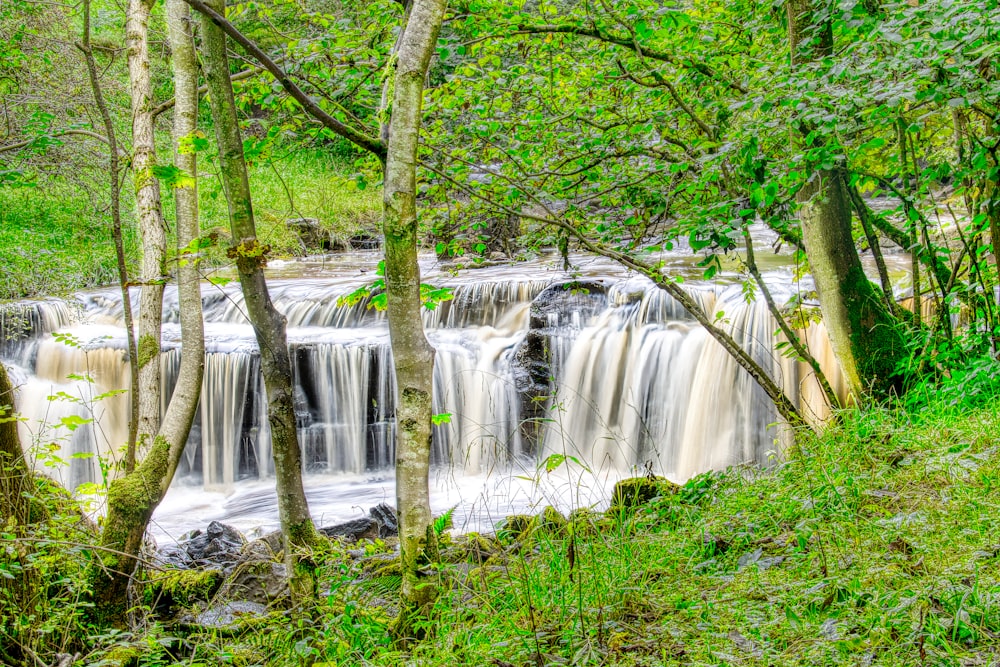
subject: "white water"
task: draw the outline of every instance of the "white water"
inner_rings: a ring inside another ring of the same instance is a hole
[[[591,287],[566,293],[557,288],[576,278],[554,267],[555,261],[467,271],[453,276],[432,266],[425,267],[425,282],[453,287],[455,298],[424,315],[429,337],[436,348],[435,411],[452,415],[449,422],[434,427],[434,504],[437,512],[456,504],[456,527],[487,530],[501,516],[545,503],[568,508],[603,502],[614,480],[650,468],[680,482],[703,471],[750,461],[765,463],[788,440],[764,394],[713,339],[660,290],[606,262],[589,260],[582,272]],[[289,263],[274,267],[270,284],[274,303],[288,316],[300,437],[313,515],[322,523],[342,521],[382,501],[392,502],[393,382],[387,332],[382,314],[359,306],[337,307],[337,298],[372,280],[377,255],[356,252],[329,262]],[[19,367],[23,435],[41,465],[57,456],[67,463],[49,469],[70,487],[103,480],[98,459],[72,456],[95,452],[113,463],[125,438],[126,397],[94,398],[128,383],[120,297],[111,289],[81,295],[72,308],[55,301],[23,305],[31,326],[16,340],[0,345],[0,356]],[[268,434],[254,336],[242,313],[242,299],[237,287],[206,285],[202,288],[208,346],[202,404],[174,485],[155,517],[157,534],[175,536],[212,518],[244,528],[276,525]],[[819,393],[801,365],[773,352],[774,323],[761,300],[748,304],[738,285],[693,286],[688,289],[785,387],[792,400],[807,399],[816,407]],[[166,386],[173,386],[180,358],[175,289],[167,288],[163,364]],[[529,337],[547,351],[548,400],[526,386],[525,350]],[[551,454],[569,454],[585,465],[539,475],[538,463]],[[808,341],[831,375],[837,377],[821,327],[809,331]],[[95,420],[73,430],[49,425],[74,416]],[[786,268],[770,275],[787,297],[791,280]],[[53,330],[72,334],[75,344],[54,339]],[[531,310],[546,298],[556,292],[552,307]]]

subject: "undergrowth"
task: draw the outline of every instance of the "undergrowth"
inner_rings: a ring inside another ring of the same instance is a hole
[[[207,665],[479,665],[540,667],[546,665],[991,665],[1000,659],[1000,397],[994,375],[987,373],[968,403],[946,386],[919,404],[847,410],[820,436],[801,434],[794,453],[766,469],[743,466],[694,478],[682,487],[668,487],[638,508],[579,508],[567,520],[551,509],[529,522],[511,520],[495,535],[466,535],[447,538],[441,563],[427,565],[438,573],[443,590],[427,616],[413,624],[422,638],[402,643],[391,637],[400,579],[390,544],[380,541],[359,545],[363,558],[337,547],[318,555],[321,594],[315,607],[275,613],[218,631],[174,621],[147,622],[139,631],[98,634],[72,620],[62,602],[60,627],[91,636],[73,641],[81,656],[76,664]],[[29,619],[16,630],[28,638]],[[133,657],[115,662],[116,651]]]

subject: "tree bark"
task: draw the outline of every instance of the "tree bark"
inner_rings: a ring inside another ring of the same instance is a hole
[[[31,510],[30,493],[32,486],[31,473],[24,459],[17,427],[14,391],[5,367],[0,362],[0,526],[7,526],[12,519],[15,530],[31,522]]]
[[[385,171],[383,226],[385,239],[387,312],[399,395],[397,403],[396,479],[403,578],[402,594],[405,601],[418,609],[432,600],[436,593],[435,587],[421,581],[420,564],[435,537],[431,528],[428,475],[430,454],[434,350],[425,336],[421,317],[420,272],[417,253],[418,225],[416,206],[416,170],[424,83],[446,8],[446,0],[414,0],[396,54]]]
[[[183,0],[167,0],[167,21],[174,68],[176,105],[173,134],[176,166],[191,177],[190,181],[179,182],[175,190],[177,240],[179,259],[177,268],[182,355],[177,383],[152,444],[142,462],[124,477],[111,482],[108,492],[108,511],[102,534],[102,568],[96,572],[95,596],[100,604],[97,608],[105,621],[120,619],[120,611],[124,608],[127,590],[150,518],[169,488],[182,454],[195,416],[201,389],[204,365],[204,337],[199,276],[196,263],[183,252],[199,235],[197,208],[196,159],[195,152],[180,150],[181,140],[195,132],[198,106],[197,88],[198,74],[189,11]]]
[[[832,169],[816,169],[797,194],[803,240],[819,295],[824,321],[850,390],[859,398],[866,395],[884,396],[899,388],[896,368],[905,353],[904,340],[898,322],[887,309],[878,291],[864,273],[852,235],[850,207],[840,167]],[[828,17],[818,21],[817,0],[787,0],[786,5],[792,66],[794,70],[817,59],[829,56],[832,51],[832,29]]]
[[[161,373],[159,361],[164,283],[166,238],[158,181],[153,171],[156,166],[152,85],[148,47],[148,24],[154,0],[127,0],[126,35],[132,118],[134,182],[138,224],[143,248],[137,355],[139,386],[138,447],[149,446],[159,426]],[[130,448],[126,455],[125,468],[127,473],[134,469],[137,457],[136,448]]]
[[[210,18],[202,16],[203,58],[218,146],[221,176],[227,196],[234,245],[229,252],[236,263],[249,319],[254,328],[261,356],[261,366],[265,383],[276,480],[279,514],[285,546],[285,554],[295,581],[297,551],[316,542],[318,535],[310,516],[301,476],[301,454],[296,430],[290,358],[286,340],[286,319],[271,303],[264,273],[268,248],[261,245],[257,239],[248,179],[229,71],[225,34]],[[225,11],[224,0],[212,0],[208,6],[221,16]]]
[[[128,284],[128,272],[123,241],[120,206],[119,174],[121,170],[119,158],[117,137],[112,119],[104,97],[96,62],[91,48],[90,11],[90,0],[83,0],[83,28],[82,39],[78,46],[84,55],[93,94],[104,125],[109,147],[109,163],[108,174],[110,185],[112,236],[115,247],[118,275],[122,299],[130,374],[130,410],[128,430],[127,451],[134,454],[137,440],[139,408],[139,377],[133,313]]]

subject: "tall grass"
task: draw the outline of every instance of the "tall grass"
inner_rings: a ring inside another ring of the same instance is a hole
[[[117,278],[116,261],[109,220],[95,205],[88,194],[61,180],[51,179],[39,188],[0,189],[0,299],[14,299],[40,295],[61,294],[74,290],[113,282]],[[130,226],[126,231],[124,240],[129,256],[134,258],[138,251],[137,237]]]
[[[33,188],[0,188],[0,300],[69,293],[78,289],[114,283],[118,277],[106,193],[102,186],[104,175],[96,171],[89,176],[90,190],[64,178],[48,178]],[[286,149],[277,150],[269,161],[251,165],[250,178],[260,239],[279,257],[305,254],[307,250],[286,223],[291,218],[314,218],[334,239],[345,241],[359,233],[374,233],[380,213],[380,192],[376,189],[358,190],[350,178],[351,168],[341,158],[317,149]],[[226,239],[228,227],[226,202],[215,173],[215,163],[209,158],[203,160],[199,179],[201,227],[205,232],[218,231]],[[137,265],[140,248],[128,185],[123,190],[122,210],[127,258],[131,268]],[[163,188],[164,211],[169,224],[174,216],[170,188]],[[224,262],[224,251],[212,254],[213,261]]]

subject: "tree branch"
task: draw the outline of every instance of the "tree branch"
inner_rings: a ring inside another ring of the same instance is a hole
[[[630,39],[607,32],[603,32],[594,25],[589,27],[567,24],[552,24],[532,25],[523,24],[515,26],[516,30],[507,34],[488,35],[466,43],[468,45],[494,38],[501,39],[518,35],[549,34],[566,34],[590,38],[636,51],[636,44]],[[697,72],[722,84],[729,88],[742,94],[748,94],[747,87],[728,79],[703,62],[698,62],[691,59],[681,59],[672,54],[643,47],[639,52],[643,57],[667,63]]]
[[[250,78],[263,71],[263,67],[255,67],[234,74],[229,78],[232,83]],[[175,106],[175,98],[170,98],[154,108],[151,112],[154,119],[161,114]],[[198,88],[198,95],[204,95],[208,89],[207,85],[203,85]]]
[[[60,131],[11,144],[0,146],[0,153],[16,150],[27,147],[44,137],[55,138],[70,135],[76,135],[85,136],[102,142],[109,145],[110,143],[107,137],[91,131],[80,129],[66,129]]]
[[[238,43],[266,69],[301,106],[308,113],[333,132],[383,160],[386,154],[386,146],[381,140],[357,130],[339,121],[324,110],[292,81],[285,71],[251,40],[240,32],[237,28],[224,17],[200,0],[185,0],[191,7],[208,18],[228,36]]]

